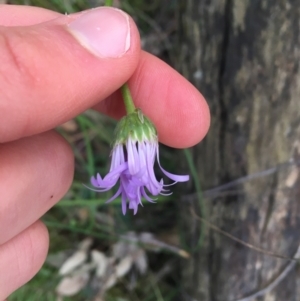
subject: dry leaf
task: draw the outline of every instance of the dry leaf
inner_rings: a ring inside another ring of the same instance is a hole
[[[105,254],[97,250],[92,250],[91,253],[92,261],[95,265],[96,263],[96,276],[100,278],[104,276],[107,269],[108,263],[108,259],[105,255]]]
[[[93,243],[93,239],[89,237],[85,239],[81,242],[80,243],[78,248],[79,250],[86,251],[87,252],[90,248]]]
[[[107,280],[104,286],[104,290],[107,290],[115,285],[117,281],[117,278],[115,274],[112,274]]]
[[[112,246],[112,253],[113,257],[117,258],[118,259],[123,257],[127,255],[127,244],[126,244],[122,241],[120,241],[118,242]]]
[[[65,277],[61,280],[56,289],[57,294],[61,295],[62,296],[72,296],[76,294],[82,290],[86,285],[89,279],[89,274],[90,273],[86,272],[84,273],[78,274],[71,276]]]
[[[96,265],[93,263],[86,263],[82,265],[72,273],[73,275],[76,274],[81,274],[87,272],[89,272],[96,268]]]
[[[135,232],[129,232],[126,234],[121,236],[122,240],[113,245],[112,252],[114,257],[118,259],[119,259],[123,258],[129,254],[131,254],[137,250],[139,248],[137,244],[138,242],[138,238]]]
[[[80,250],[80,251],[75,252],[72,256],[67,259],[61,267],[59,271],[59,275],[65,275],[73,271],[79,266],[85,262],[87,258],[87,253],[84,251]]]
[[[160,251],[161,247],[160,246],[156,244],[156,240],[157,241],[152,233],[150,233],[144,232],[140,234],[140,241],[144,244],[146,248],[152,251],[156,252]]]
[[[133,263],[133,258],[130,256],[128,256],[124,258],[117,264],[115,271],[117,277],[120,278],[127,274],[131,268]]]
[[[141,273],[139,274],[145,274],[145,271],[146,273],[148,267],[148,263],[146,253],[143,249],[139,249],[136,253],[134,259],[134,264],[139,272]]]

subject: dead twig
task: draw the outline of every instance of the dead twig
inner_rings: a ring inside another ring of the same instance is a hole
[[[293,165],[299,165],[300,161],[298,160],[296,161],[292,159],[288,161],[277,165],[273,167],[263,171],[258,172],[244,176],[220,186],[204,191],[205,196],[206,195],[212,195],[219,191],[221,191],[237,185],[240,184],[259,178],[268,176],[275,173],[276,172],[281,169]]]
[[[299,258],[297,258],[293,257],[293,258],[279,254],[257,247],[242,240],[224,231],[196,214],[193,208],[189,208],[192,215],[210,228],[214,230],[219,233],[220,233],[229,238],[251,249],[256,251],[257,252],[272,256],[277,258],[289,260],[296,262]]]
[[[264,288],[246,297],[235,300],[236,301],[252,301],[252,300],[265,295],[275,288],[291,271],[296,265],[297,263],[297,261],[291,261],[278,276],[268,285]],[[294,260],[299,260],[300,258],[300,245],[299,245],[297,250],[293,257]]]
[[[299,166],[300,164],[300,160],[294,160],[292,159],[285,162],[279,164],[271,168],[258,172],[244,176],[232,181],[222,185],[203,191],[203,197],[212,198],[216,197],[223,196],[227,189],[231,188],[249,181],[268,176],[273,174],[277,172],[277,171],[294,165]],[[191,194],[185,195],[184,201],[185,200],[190,201],[197,197],[197,193],[193,193]],[[242,193],[242,191],[237,191],[237,193]]]
[[[176,246],[168,244],[162,241],[157,239],[151,235],[143,235],[138,238],[121,235],[120,238],[123,239],[128,242],[133,243],[138,243],[142,245],[143,247],[147,248],[160,250],[162,249],[167,250],[172,253],[174,253],[184,258],[189,258],[190,254],[186,251]]]

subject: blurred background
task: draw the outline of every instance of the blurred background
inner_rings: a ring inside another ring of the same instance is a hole
[[[300,70],[300,0],[121,0],[115,0],[113,5],[123,9],[133,16],[140,30],[143,48],[161,58],[180,72],[198,88],[208,101],[212,116],[211,129],[205,140],[191,150],[178,151],[161,145],[161,163],[169,172],[190,173],[191,181],[186,185],[177,185],[173,195],[159,199],[156,205],[147,203],[134,217],[130,214],[122,216],[119,199],[108,205],[103,204],[113,193],[96,194],[82,186],[98,171],[103,175],[109,170],[110,147],[116,122],[91,110],[57,128],[72,146],[76,160],[76,170],[72,188],[62,200],[42,218],[50,230],[51,244],[47,261],[37,276],[10,297],[10,301],[33,301],[38,300],[77,301],[170,301],[224,301],[277,300],[300,301],[300,277],[296,259],[300,258],[299,178],[300,148]],[[102,5],[105,1],[61,0],[1,0],[2,3],[40,6],[63,13],[70,13]]]

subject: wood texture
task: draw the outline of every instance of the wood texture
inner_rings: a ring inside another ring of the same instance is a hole
[[[300,185],[299,168],[296,163],[300,160],[300,5],[300,0],[181,0],[182,8],[180,15],[180,59],[177,66],[182,73],[199,88],[208,101],[211,110],[212,120],[210,132],[203,142],[194,149],[194,157],[203,189],[208,189],[238,178],[270,168],[285,162],[292,163],[278,166],[276,172],[231,187],[230,195],[224,196],[224,192],[204,198],[208,220],[224,230],[239,238],[252,244],[271,251],[289,256],[295,253],[300,242]],[[192,260],[183,263],[183,281],[185,290],[182,300],[221,301],[234,300],[250,294],[264,287],[281,272],[289,262],[255,252],[211,230],[207,230],[204,244],[199,250],[196,246],[201,228],[200,221],[191,218],[190,212],[186,209],[182,215],[187,243],[194,252]],[[258,300],[275,300],[296,301],[300,300],[300,279],[298,270],[294,269],[274,290]],[[200,214],[196,197],[187,196],[186,200],[191,199],[195,210]]]

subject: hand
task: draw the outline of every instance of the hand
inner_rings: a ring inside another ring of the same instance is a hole
[[[136,104],[156,124],[161,142],[174,147],[189,147],[199,142],[207,132],[209,125],[209,110],[201,94],[179,74],[157,58],[140,50],[140,43],[138,31],[132,19],[123,13],[111,8],[102,8],[68,16],[38,8],[23,6],[1,5],[0,11],[0,68],[0,197],[0,300],[3,300],[10,294],[34,276],[44,262],[48,247],[48,231],[38,219],[66,193],[72,181],[74,169],[72,152],[68,144],[52,129],[91,107],[117,118],[125,114],[120,94],[116,92],[121,85],[128,80]]]

